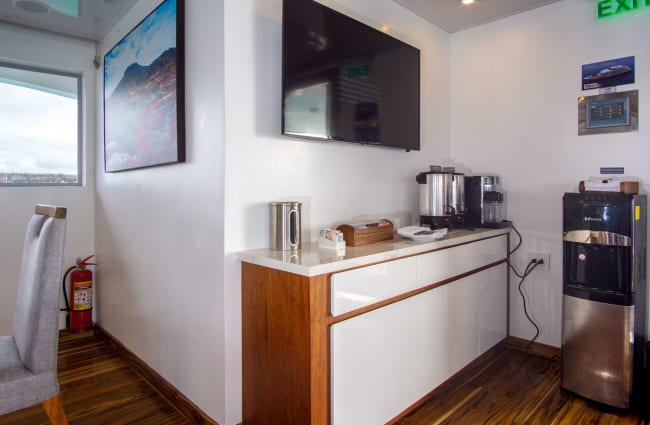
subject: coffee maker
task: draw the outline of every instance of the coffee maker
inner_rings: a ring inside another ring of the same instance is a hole
[[[468,226],[500,228],[509,226],[510,222],[506,221],[506,214],[505,195],[501,188],[500,176],[492,175],[482,175],[478,176],[465,176],[465,225]]]

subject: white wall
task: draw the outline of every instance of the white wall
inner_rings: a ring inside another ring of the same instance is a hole
[[[303,238],[312,240],[319,228],[360,215],[393,215],[407,222],[417,205],[415,174],[432,162],[446,161],[449,156],[449,110],[448,35],[389,1],[347,1],[343,10],[372,24],[388,23],[398,36],[422,49],[422,152],[407,152],[350,145],[310,142],[280,136],[281,0],[252,0],[224,2],[187,2],[186,35],[187,127],[188,163],[108,175],[98,168],[96,208],[98,268],[98,321],[103,326],[222,425],[241,422],[241,326],[239,261],[235,252],[268,245],[268,202],[280,199],[297,199],[303,202]],[[98,46],[102,57],[121,37],[160,2],[153,0],[141,0]],[[97,164],[103,163],[101,115],[99,111]],[[339,162],[332,168],[322,158],[335,159]]]
[[[551,252],[550,272],[536,270],[524,283],[533,316],[543,328],[538,342],[559,346],[561,342],[562,227],[561,200],[563,192],[576,191],[579,180],[599,175],[600,166],[625,166],[625,173],[650,184],[648,112],[650,108],[648,72],[650,59],[650,15],[602,23],[595,23],[594,2],[579,0],[564,1],[451,35],[451,135],[452,157],[476,173],[500,173],[508,199],[508,215],[523,234],[524,243],[514,257],[514,263],[523,269],[526,251]],[[619,87],[619,91],[640,89],[639,132],[583,136],[577,136],[577,100],[579,96],[598,94],[595,90],[582,92],[581,87],[581,65],[631,55],[636,57],[636,84]],[[511,334],[525,338],[533,337],[534,330],[524,316],[521,299],[516,288],[519,279],[512,275],[511,310]]]
[[[98,110],[96,220],[98,268],[97,278],[98,322],[214,419],[224,424],[224,382],[223,207],[224,170],[223,53],[223,3],[210,0],[186,1],[186,102],[185,106],[187,159],[185,163],[109,174],[103,172],[103,147],[102,110]],[[160,0],[140,0],[97,46],[101,57],[159,4]],[[101,102],[103,86],[100,71],[97,83],[98,98]]]
[[[450,36],[388,0],[322,0],[326,4],[373,26],[389,25],[391,34],[422,49],[422,151],[412,153],[347,144],[306,141],[280,136],[281,0],[240,0],[235,2],[187,1],[186,38],[187,50],[186,81],[187,163],[112,174],[103,173],[102,70],[96,75],[97,93],[87,92],[87,110],[99,120],[96,131],[91,119],[87,131],[96,142],[86,152],[97,161],[95,208],[92,200],[93,166],[86,186],[79,188],[0,188],[4,221],[17,224],[3,230],[3,269],[17,269],[24,229],[34,202],[69,204],[71,217],[68,229],[67,262],[92,251],[94,227],[96,233],[98,322],[222,425],[241,421],[241,331],[239,251],[268,246],[268,202],[291,199],[303,201],[303,239],[314,239],[319,228],[359,216],[396,216],[406,222],[416,219],[417,197],[416,173],[433,163],[454,163],[466,172],[498,172],[508,193],[508,214],[524,235],[524,244],[513,260],[523,266],[526,250],[551,252],[551,272],[536,272],[525,282],[533,314],[543,327],[540,342],[559,346],[561,313],[561,194],[576,189],[578,180],[597,174],[600,166],[624,166],[627,174],[650,182],[650,170],[645,165],[650,150],[643,112],[650,109],[644,91],[650,54],[646,40],[650,34],[650,15],[602,24],[593,23],[592,2],[567,0]],[[577,137],[577,96],[595,93],[580,91],[580,64],[635,54],[638,83],[621,89],[640,89],[640,128],[637,133]],[[25,31],[2,25],[0,29],[0,57],[15,57],[93,74],[91,62],[95,49],[88,43]],[[158,4],[160,0],[141,0],[98,46],[98,55],[103,55]],[[529,339],[534,331],[524,318],[518,293],[513,284],[511,333]],[[0,325],[9,328],[15,288],[3,277]]]
[[[94,43],[27,29],[21,27],[0,23],[0,60],[10,62],[81,74],[83,82],[83,113],[88,119],[82,133],[84,150],[83,155],[83,171],[85,178],[84,186],[64,187],[0,187],[0,253],[0,269],[2,273],[0,280],[0,335],[10,335],[26,227],[37,203],[53,204],[68,207],[64,262],[65,267],[74,265],[76,257],[84,257],[93,253],[94,245],[93,195],[94,191],[95,113],[96,108],[95,87],[95,69],[92,63],[95,54]],[[65,313],[60,315],[60,327],[65,326]]]
[[[236,251],[269,246],[268,202],[280,200],[297,200],[302,202],[303,240],[314,240],[319,229],[361,215],[395,215],[405,221],[417,219],[412,213],[417,210],[417,186],[414,176],[430,164],[449,160],[449,69],[448,34],[417,17],[389,0],[362,0],[328,1],[324,3],[372,26],[389,25],[391,34],[421,49],[422,151],[408,152],[348,144],[307,141],[280,136],[281,95],[281,0],[240,0],[225,3],[226,170],[225,217],[226,280],[225,284],[227,371],[227,425],[241,421],[241,349],[240,268]]]

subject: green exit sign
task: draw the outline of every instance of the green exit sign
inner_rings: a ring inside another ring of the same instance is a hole
[[[597,19],[606,19],[626,15],[638,15],[650,12],[650,0],[597,0]]]
[[[364,65],[347,66],[347,77],[355,79],[366,78],[370,76],[370,71],[369,66],[364,64]]]

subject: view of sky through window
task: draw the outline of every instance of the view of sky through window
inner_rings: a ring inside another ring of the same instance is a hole
[[[78,169],[79,129],[78,121],[77,78],[22,70],[18,71],[0,67],[0,184],[75,184],[79,182]],[[26,78],[12,80],[6,76],[12,72]],[[66,79],[73,81],[59,80]]]

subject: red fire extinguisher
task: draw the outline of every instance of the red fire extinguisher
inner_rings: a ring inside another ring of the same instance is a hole
[[[80,331],[92,328],[92,271],[86,268],[88,265],[97,265],[88,261],[95,255],[90,255],[82,260],[78,258],[75,266],[70,267],[64,274],[62,282],[64,297],[68,314],[67,321],[67,325],[70,330]],[[66,277],[70,273],[70,287],[69,292],[70,296],[69,301],[65,287]]]

